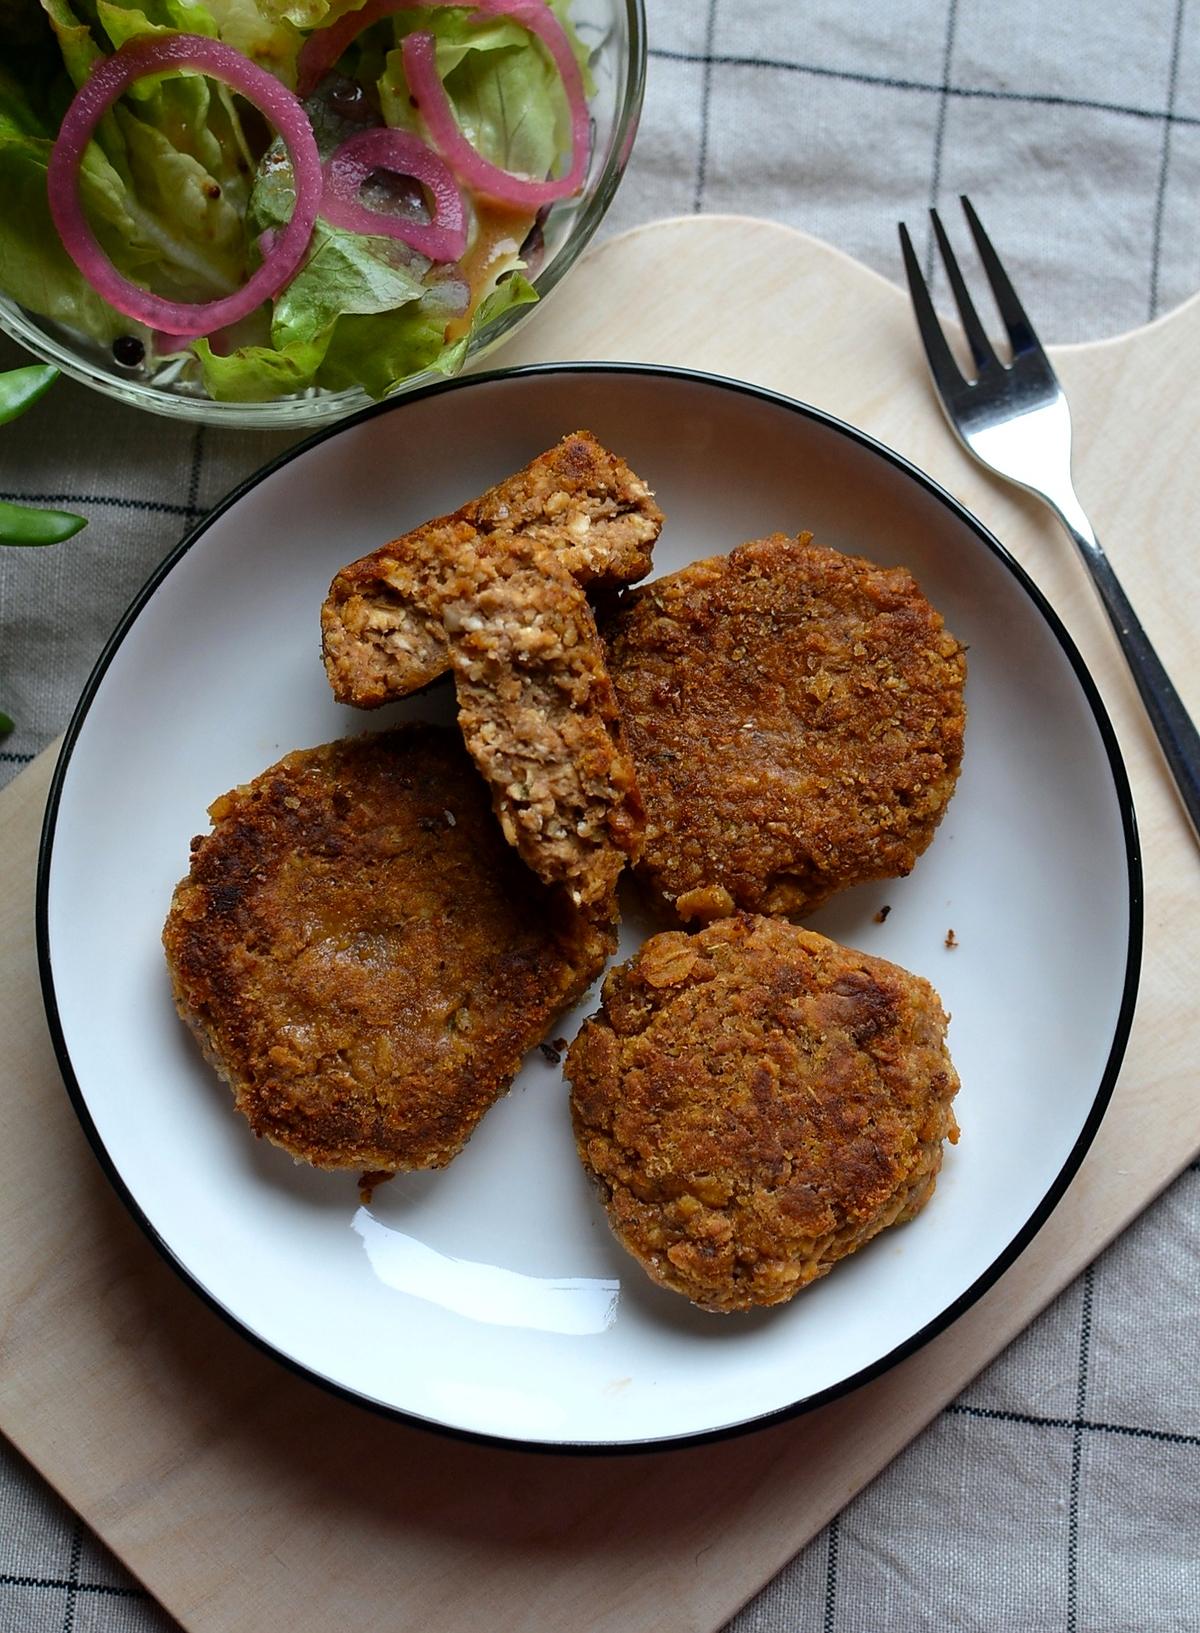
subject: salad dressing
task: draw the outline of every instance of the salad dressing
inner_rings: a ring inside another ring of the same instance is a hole
[[[481,200],[476,203],[476,235],[459,263],[459,270],[469,289],[469,302],[465,312],[451,320],[446,329],[446,342],[453,343],[469,331],[475,309],[492,287],[499,267],[514,264],[534,219],[527,211],[514,211],[504,206]]]

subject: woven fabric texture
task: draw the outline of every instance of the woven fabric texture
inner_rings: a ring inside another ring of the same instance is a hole
[[[1048,341],[1093,339],[1144,323],[1200,286],[1200,0],[1096,0],[1089,6],[986,0],[647,0],[650,62],[645,114],[629,172],[603,229],[605,235],[661,215],[716,210],[771,217],[822,237],[893,279],[899,275],[894,222],[919,224],[918,247],[932,271],[924,209],[971,193]],[[899,1458],[731,1622],[728,1633],[907,1633],[937,1627],[1112,1633],[1188,1633],[1200,1624],[1200,1372],[1194,1361],[1200,1258],[1200,1164],[1196,1164]],[[208,431],[152,420],[63,381],[50,400],[0,438],[0,494],[83,511],[90,526],[63,548],[0,552],[0,705],[18,724],[0,744],[0,782],[14,775],[63,728],[104,640],[141,584],[191,522],[290,439],[276,434]],[[174,1625],[14,1452],[0,1452],[0,1633],[164,1633]],[[0,368],[19,361],[18,349],[0,340]]]

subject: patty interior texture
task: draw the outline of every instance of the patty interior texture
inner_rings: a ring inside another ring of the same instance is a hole
[[[610,588],[634,582],[647,574],[663,518],[646,483],[589,432],[577,431],[449,516],[430,521],[342,569],[334,579],[321,613],[323,655],[328,677],[338,701],[372,708],[430,685],[449,667],[441,613],[461,551],[496,534],[525,539],[553,550],[578,583]]]
[[[494,806],[505,835],[540,878],[563,882],[577,902],[607,900],[626,861],[640,849],[644,824],[642,806],[593,614],[582,589],[553,553],[528,540],[498,536],[463,552],[444,615],[459,703],[459,723],[471,755],[492,789]]]

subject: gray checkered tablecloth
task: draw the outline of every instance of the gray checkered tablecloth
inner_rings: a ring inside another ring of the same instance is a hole
[[[920,223],[926,204],[972,193],[1049,340],[1094,338],[1142,323],[1200,286],[1200,0],[989,0],[648,0],[651,58],[645,116],[629,173],[604,229],[609,232],[670,212],[741,211],[798,225],[896,278],[895,220]],[[1196,1165],[733,1621],[730,1633],[886,1633],[937,1628],[1149,1633],[1200,1629],[1200,1377],[1197,1324],[1200,1277],[1200,1163]],[[63,383],[41,409],[0,437],[0,492],[85,511],[91,525],[67,546],[0,558],[0,700],[19,726],[0,746],[0,772],[12,776],[61,730],[105,637],[147,574],[204,508],[283,445],[279,436],[175,428]],[[13,1452],[0,1457],[0,1629],[5,1633],[162,1633],[173,1624]],[[0,344],[0,367],[16,359],[16,349]]]

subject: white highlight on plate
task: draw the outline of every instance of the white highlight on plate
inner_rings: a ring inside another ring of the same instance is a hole
[[[576,1336],[605,1332],[615,1320],[620,1292],[620,1280],[579,1277],[539,1278],[497,1266],[451,1257],[380,1221],[361,1205],[352,1219],[352,1228],[363,1242],[372,1270],[385,1285],[481,1323]]]

